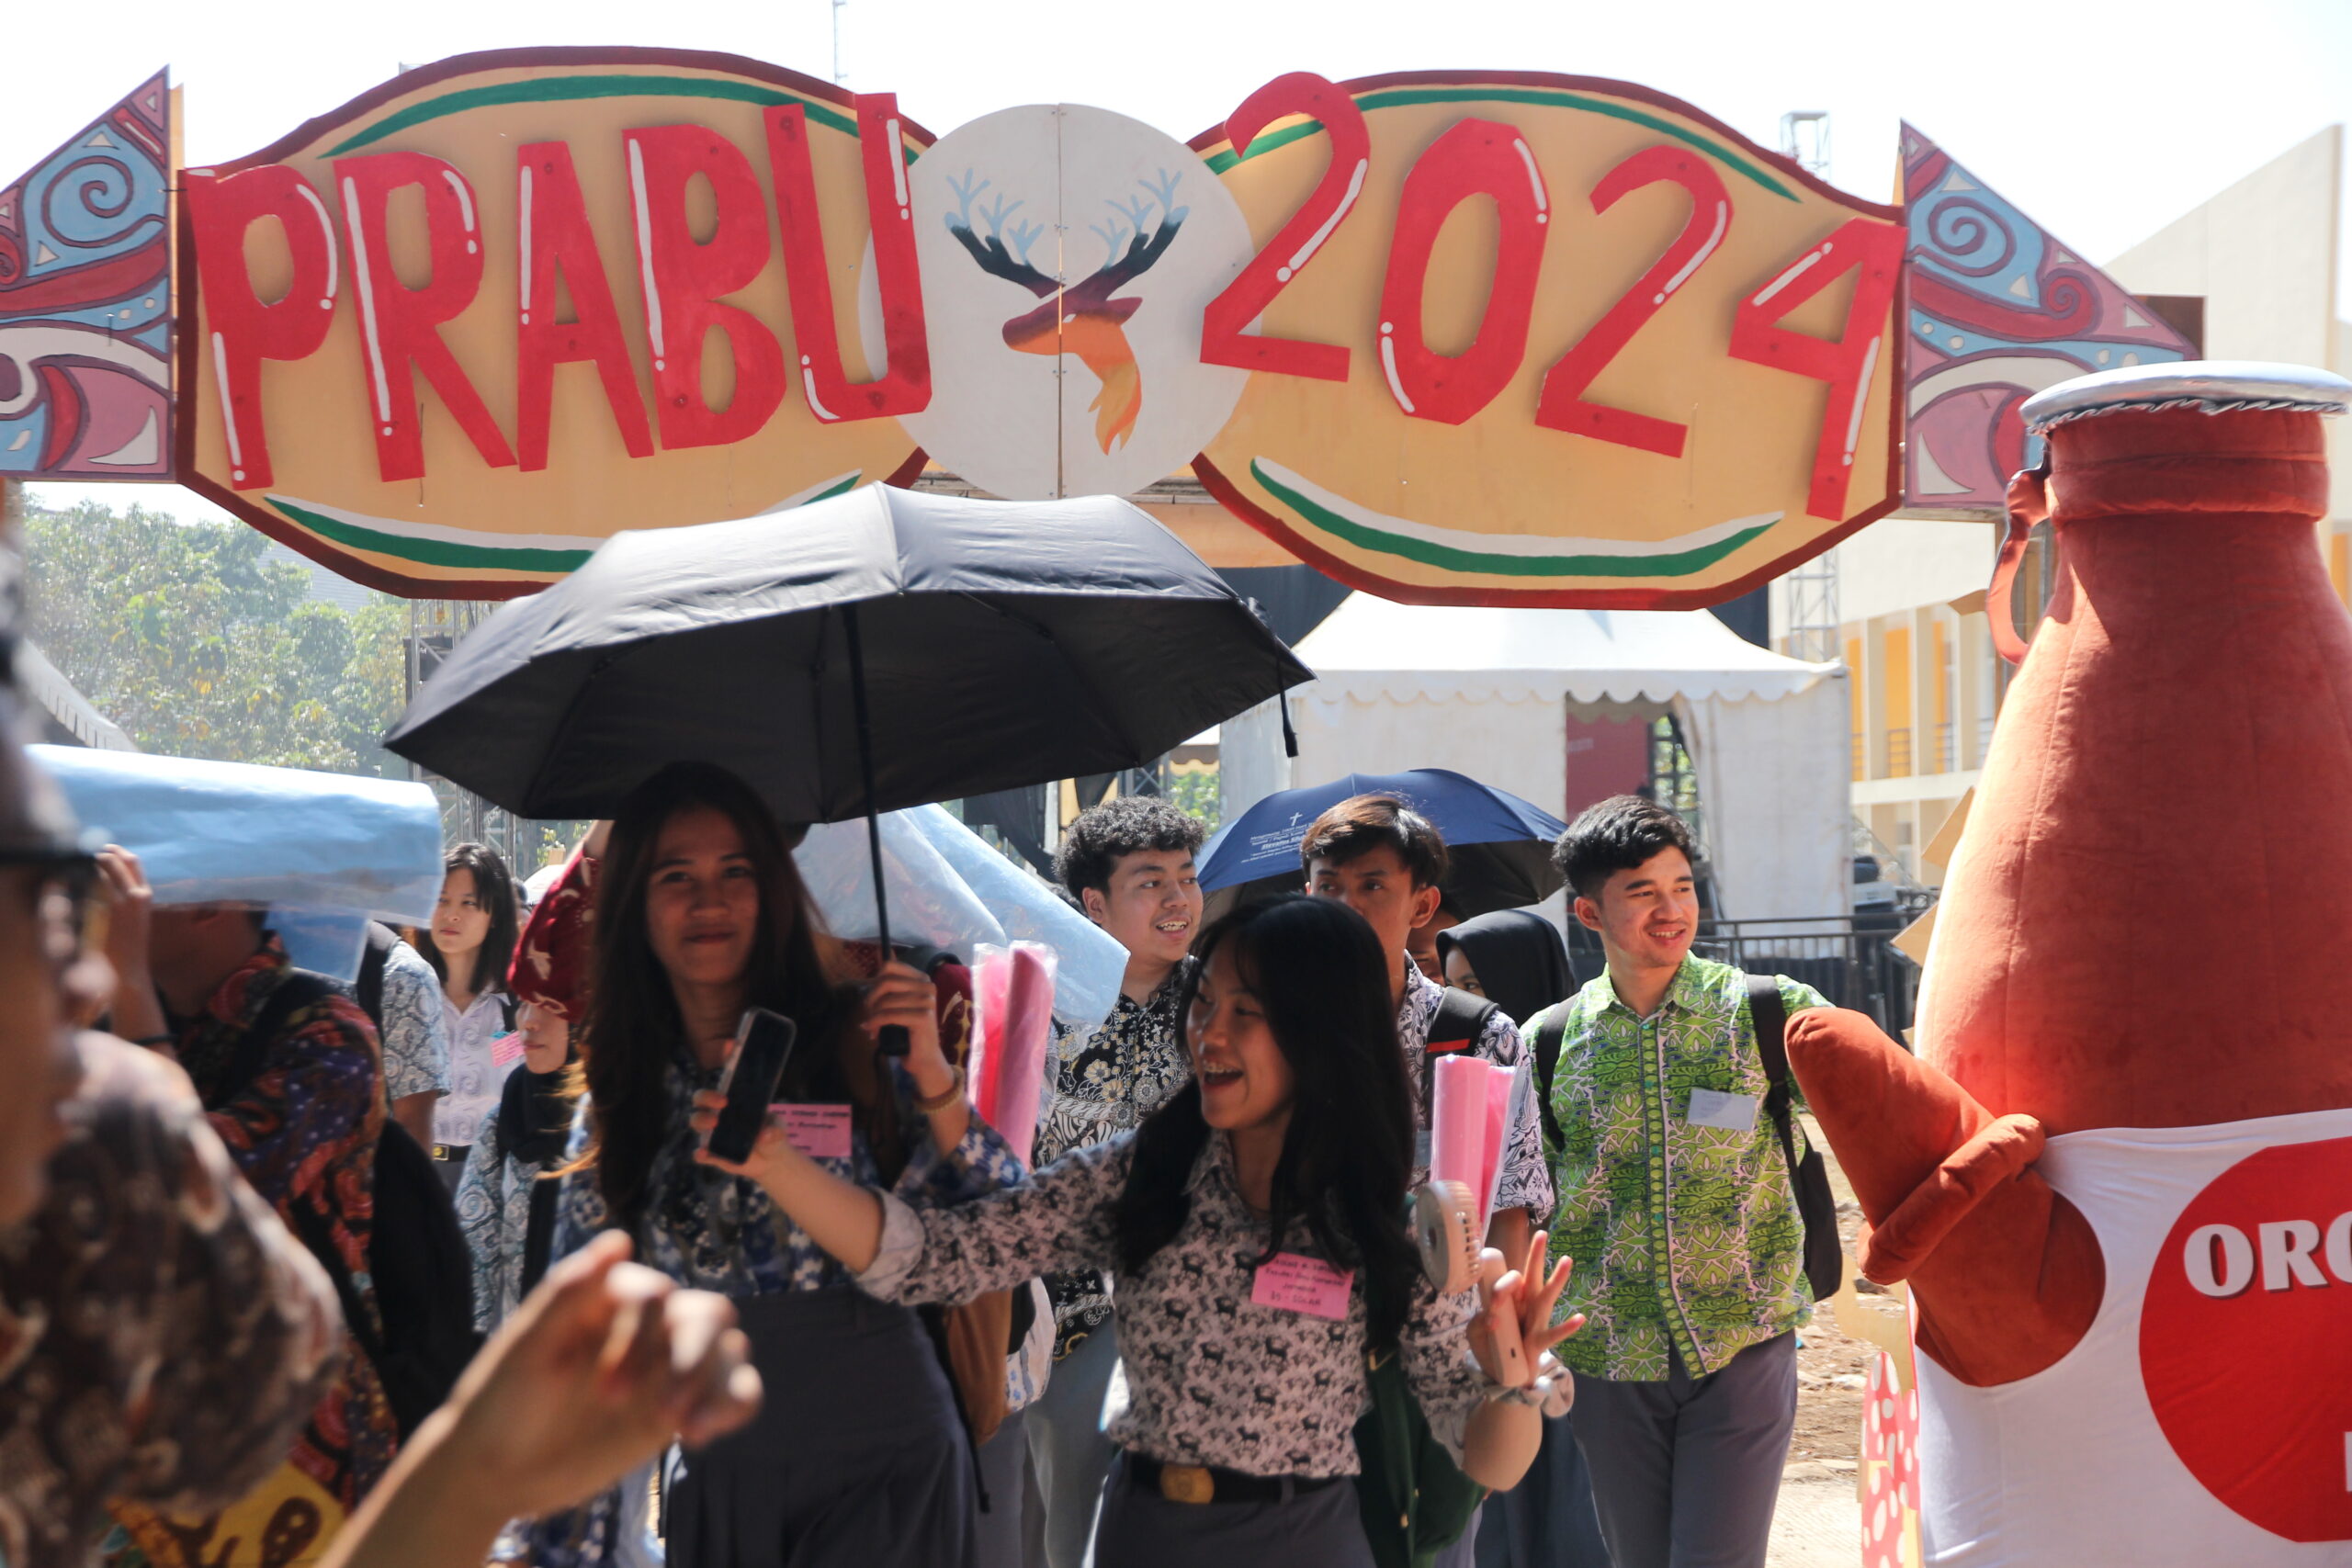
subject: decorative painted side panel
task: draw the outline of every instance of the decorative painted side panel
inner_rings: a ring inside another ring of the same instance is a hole
[[[168,480],[175,477],[172,437],[172,296],[169,272],[170,101],[165,75],[161,71],[0,193],[0,475],[14,479]]]
[[[2000,510],[2009,476],[2040,459],[2040,443],[2027,438],[2017,410],[2034,392],[2089,371],[2192,357],[2193,346],[2104,273],[2080,258],[1907,123],[1902,129],[1905,204],[1908,217],[1905,504],[1914,508]]]

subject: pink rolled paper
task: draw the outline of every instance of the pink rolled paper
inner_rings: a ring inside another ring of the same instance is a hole
[[[1481,1220],[1490,1220],[1498,1190],[1500,1162],[1504,1149],[1509,1111],[1516,1077],[1513,1071],[1489,1064],[1486,1112],[1483,1126],[1481,1180],[1473,1190],[1483,1205]]]
[[[1489,1098],[1488,1080],[1494,1070],[1482,1059],[1464,1055],[1445,1056],[1435,1063],[1431,1122],[1431,1179],[1460,1182],[1476,1199],[1483,1201],[1487,1190],[1484,1178],[1487,1108]]]
[[[1054,985],[1054,970],[1036,945],[1023,942],[982,958],[974,980],[980,1033],[981,1081],[976,1086],[975,1107],[1025,1162],[1031,1157],[1050,1028]]]

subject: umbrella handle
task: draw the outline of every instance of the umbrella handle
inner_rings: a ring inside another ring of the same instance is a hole
[[[893,955],[887,908],[883,858],[877,814],[872,809],[876,799],[871,726],[865,674],[862,642],[855,605],[842,606],[851,671],[852,697],[864,794],[868,809],[866,816],[881,964],[888,964]],[[876,1052],[884,1057],[904,1057],[910,1052],[910,1033],[904,1026],[889,1025],[877,1032]]]

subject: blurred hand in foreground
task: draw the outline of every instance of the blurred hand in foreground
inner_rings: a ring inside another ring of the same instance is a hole
[[[713,1293],[680,1289],[663,1275],[630,1262],[628,1237],[610,1232],[556,1265],[472,1361],[448,1402],[422,1426],[382,1483],[338,1537],[321,1568],[445,1568],[451,1562],[483,1561],[498,1530],[511,1517],[542,1514],[582,1502],[606,1488],[675,1440],[698,1447],[741,1427],[758,1409],[762,1389],[731,1303]]]

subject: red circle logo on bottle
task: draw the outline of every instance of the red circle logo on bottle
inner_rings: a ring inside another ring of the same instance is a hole
[[[2140,1346],[2143,1374],[2154,1416],[2176,1454],[2212,1495],[2248,1521],[2289,1540],[2311,1542],[2352,1540],[2352,1137],[2272,1147],[2249,1156],[2218,1176],[2180,1214],[2154,1260],[2144,1304]]]

